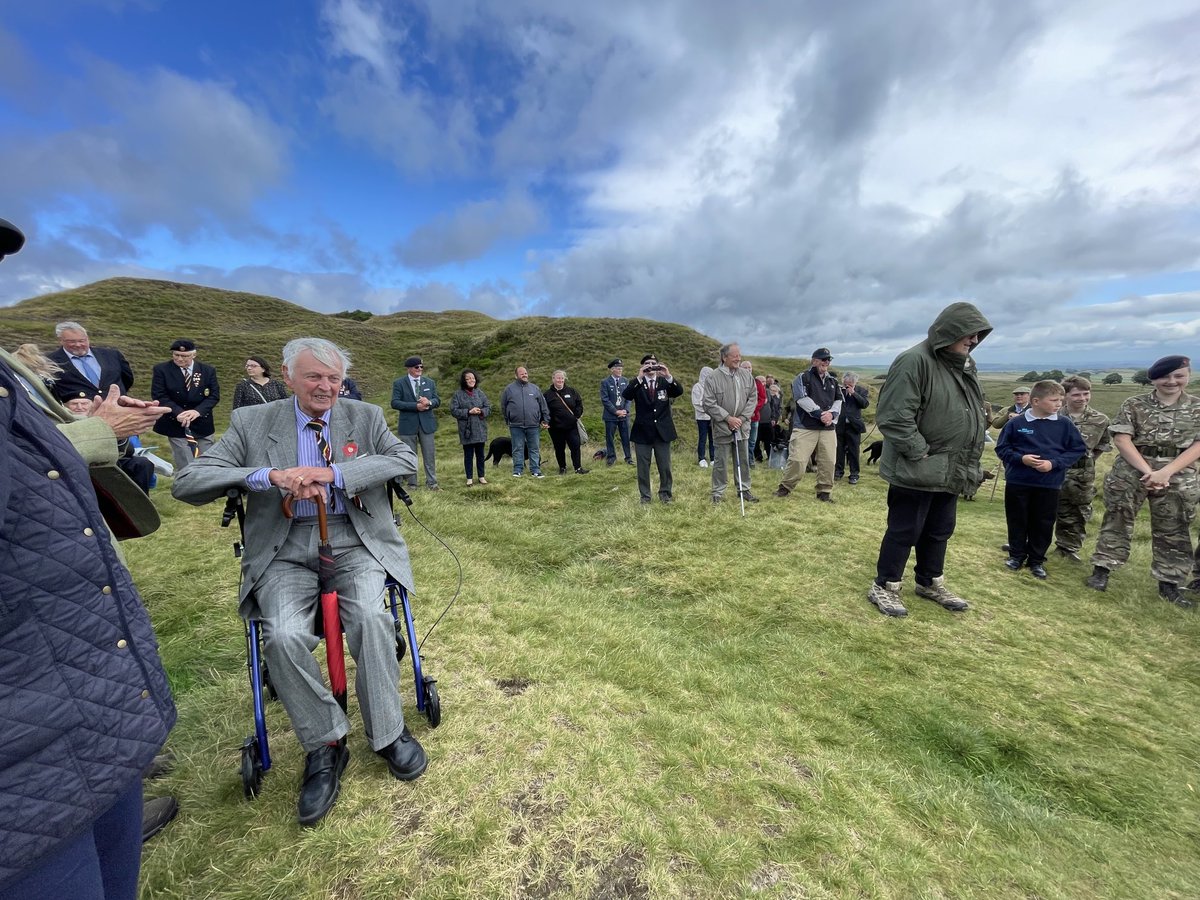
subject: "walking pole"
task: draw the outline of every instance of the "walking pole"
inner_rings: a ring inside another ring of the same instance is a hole
[[[738,487],[738,492],[742,517],[745,517],[745,498],[742,486],[740,463],[740,452],[738,448],[740,433],[740,428],[733,431],[734,462]]]

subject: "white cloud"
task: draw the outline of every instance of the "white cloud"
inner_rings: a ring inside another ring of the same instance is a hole
[[[541,221],[540,211],[531,197],[523,191],[511,191],[502,197],[468,203],[417,228],[396,246],[396,255],[405,266],[418,270],[433,269],[449,263],[470,261],[483,255],[496,243],[522,238],[536,229]]]

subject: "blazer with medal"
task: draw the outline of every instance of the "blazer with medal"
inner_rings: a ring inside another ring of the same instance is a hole
[[[634,443],[649,444],[674,441],[678,436],[672,419],[671,400],[682,395],[683,389],[678,380],[668,381],[661,377],[656,378],[654,391],[650,391],[640,377],[628,383],[622,395],[634,404],[636,414],[631,430],[631,438]]]
[[[192,434],[201,437],[211,436],[216,431],[212,412],[220,397],[216,368],[193,359],[191,377],[185,386],[182,370],[170,360],[154,366],[151,390],[151,397],[161,405],[169,407],[172,412],[164,415],[156,422],[153,429],[156,433],[169,437],[185,437],[184,427],[174,417],[186,410],[195,410],[201,414],[191,426]]]

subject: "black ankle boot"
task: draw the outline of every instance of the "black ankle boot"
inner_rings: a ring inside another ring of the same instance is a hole
[[[1160,581],[1158,584],[1158,593],[1161,598],[1178,606],[1184,609],[1194,609],[1193,602],[1183,597],[1178,586],[1169,582]]]
[[[1107,568],[1098,565],[1093,568],[1091,576],[1087,579],[1085,583],[1088,587],[1098,591],[1106,591],[1110,572]]]

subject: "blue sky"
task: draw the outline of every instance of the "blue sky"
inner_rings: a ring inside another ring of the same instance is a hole
[[[478,309],[491,315],[649,316],[689,325],[717,339],[741,341],[744,352],[801,355],[828,345],[843,363],[881,363],[920,338],[939,308],[957,299],[973,299],[995,325],[980,361],[1144,363],[1170,351],[1194,354],[1200,329],[1200,54],[1200,15],[1193,2],[916,0],[854,4],[765,0],[750,5],[701,0],[572,5],[540,0],[166,2],[162,0],[66,0],[34,5],[0,0],[0,215],[23,226],[30,243],[0,269],[0,304],[116,275],[184,280],[281,297],[320,310]]]

